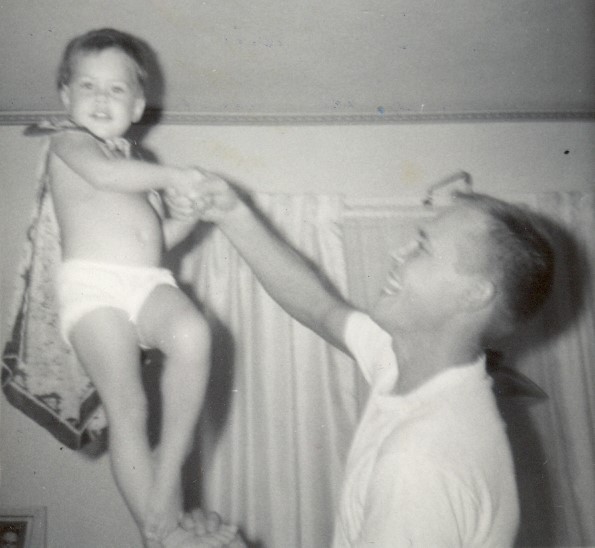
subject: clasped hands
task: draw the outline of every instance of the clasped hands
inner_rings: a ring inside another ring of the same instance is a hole
[[[195,174],[193,183],[184,190],[176,188],[167,188],[164,192],[164,199],[171,217],[178,220],[188,222],[205,221],[216,222],[222,218],[224,214],[234,208],[239,198],[233,189],[225,180],[214,174],[194,167]]]

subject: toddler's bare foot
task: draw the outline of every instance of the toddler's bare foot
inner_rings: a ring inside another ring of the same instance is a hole
[[[228,548],[247,548],[247,545],[239,534],[236,534],[235,538],[229,543]]]
[[[220,543],[220,545],[226,547],[236,538],[237,534],[237,527],[233,525],[225,524],[221,524],[218,530],[208,533],[202,537],[198,537],[212,542],[213,541]],[[218,544],[215,546],[219,546]]]
[[[162,544],[162,548],[196,548],[200,546],[198,543],[197,537],[191,531],[187,531],[179,527],[178,527],[163,539]]]
[[[157,539],[148,538],[143,534],[144,538],[143,547],[146,548],[163,548],[163,545],[161,541]]]
[[[237,537],[235,527],[233,530],[225,530],[219,529],[219,531],[198,536],[192,531],[188,531],[180,527],[178,527],[165,538],[162,543],[163,548],[225,548],[229,547],[240,548],[246,548],[244,543]],[[241,544],[235,543],[239,539]]]
[[[177,490],[159,490],[156,485],[150,492],[145,514],[144,523],[144,532],[146,539],[150,542],[160,541],[165,538],[171,533],[178,528],[178,522],[182,512],[181,496]]]
[[[213,547],[246,548],[246,545],[238,533],[238,529],[236,525],[222,523],[220,516],[215,512],[206,513],[197,508],[190,514],[185,514],[180,522],[182,527],[188,531],[193,531],[197,539],[206,546]]]

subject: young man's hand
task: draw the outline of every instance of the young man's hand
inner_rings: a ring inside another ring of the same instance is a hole
[[[239,201],[239,198],[231,186],[217,175],[195,169],[195,182],[189,192],[182,192],[173,188],[167,189],[164,194],[165,201],[171,216],[176,219],[187,221],[195,221],[199,220],[213,222],[218,222],[223,219],[226,214],[235,208]]]

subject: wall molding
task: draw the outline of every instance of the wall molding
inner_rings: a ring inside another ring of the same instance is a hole
[[[149,124],[159,123],[168,125],[261,126],[322,125],[371,125],[425,123],[490,122],[529,121],[550,121],[595,120],[595,111],[523,111],[501,112],[492,111],[480,112],[445,112],[441,113],[417,112],[362,114],[344,114],[340,113],[318,114],[252,114],[204,113],[159,111],[148,111],[141,122]],[[0,111],[0,126],[16,126],[33,124],[50,117],[60,118],[64,116],[61,111]]]

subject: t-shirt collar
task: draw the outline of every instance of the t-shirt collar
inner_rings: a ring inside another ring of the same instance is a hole
[[[480,382],[486,378],[487,374],[485,365],[486,363],[486,358],[483,353],[475,361],[450,367],[444,371],[439,373],[412,391],[401,395],[396,395],[391,392],[382,392],[378,394],[379,402],[383,407],[396,407],[401,411],[406,412],[415,408],[428,402],[434,401],[445,393],[450,393],[456,386],[466,385]]]

